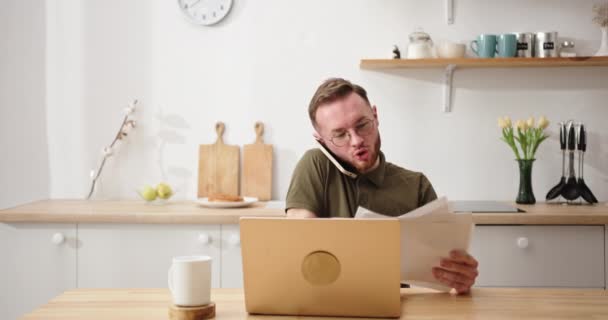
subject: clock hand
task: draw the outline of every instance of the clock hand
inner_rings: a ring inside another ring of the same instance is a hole
[[[194,0],[196,1],[191,2],[193,3],[185,4],[184,8],[187,9],[193,6],[194,6],[200,2],[200,0]]]

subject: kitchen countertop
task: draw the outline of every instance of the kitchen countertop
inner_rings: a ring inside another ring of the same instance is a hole
[[[271,208],[273,203],[259,202],[245,208],[213,209],[200,207],[195,201],[169,201],[165,203],[147,203],[142,200],[43,200],[0,211],[0,222],[41,222],[64,223],[130,223],[171,224],[237,224],[240,217],[251,217],[255,216],[270,217],[280,217],[285,216],[282,208]]]
[[[246,208],[220,209],[203,208],[193,201],[172,201],[162,204],[148,204],[141,200],[41,200],[0,211],[0,222],[36,222],[59,223],[131,223],[172,224],[237,224],[240,217],[284,217],[282,202],[260,202]],[[505,225],[509,224],[552,225],[567,225],[571,224],[586,225],[603,225],[608,224],[608,205],[604,203],[593,205],[566,205],[541,203],[533,205],[519,205],[511,204],[527,212],[521,213],[473,213],[473,221],[479,225]]]
[[[473,213],[473,221],[478,225],[490,225],[494,224],[499,225],[512,224],[535,225],[603,225],[608,224],[608,203],[601,203],[593,205],[575,205],[555,204],[539,203],[532,205],[521,205],[514,203],[509,203],[513,206],[525,211],[520,213]]]
[[[413,288],[401,290],[402,319],[517,319],[522,320],[545,319],[608,319],[608,292],[604,290],[564,289],[474,288],[471,294],[462,296],[446,293],[437,293],[427,289]],[[168,309],[170,302],[170,296],[167,289],[78,289],[68,291],[51,300],[46,304],[23,316],[21,320],[44,319],[81,320],[114,319],[131,320],[129,319],[164,320],[168,319]],[[249,315],[245,311],[244,298],[242,289],[212,289],[212,299],[216,304],[216,319],[260,319],[269,317]],[[272,319],[295,319],[300,317],[283,317],[273,316]],[[324,317],[306,317],[306,319],[329,319]]]

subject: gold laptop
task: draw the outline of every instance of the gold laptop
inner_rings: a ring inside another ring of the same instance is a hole
[[[367,219],[363,220],[334,218],[328,219],[252,218],[240,218],[240,229],[246,311],[254,314],[325,316],[386,317],[399,317],[401,313],[400,298],[400,225],[396,219]]]

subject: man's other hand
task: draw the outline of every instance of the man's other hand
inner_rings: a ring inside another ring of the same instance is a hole
[[[444,284],[455,289],[458,294],[468,293],[478,275],[478,261],[470,255],[465,250],[451,250],[449,258],[441,258],[440,262],[440,266],[434,267],[432,271],[435,278]]]

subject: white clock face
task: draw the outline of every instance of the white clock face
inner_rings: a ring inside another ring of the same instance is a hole
[[[192,22],[203,25],[212,25],[217,23],[227,16],[232,6],[232,0],[178,0],[178,4],[184,14],[189,17]]]

